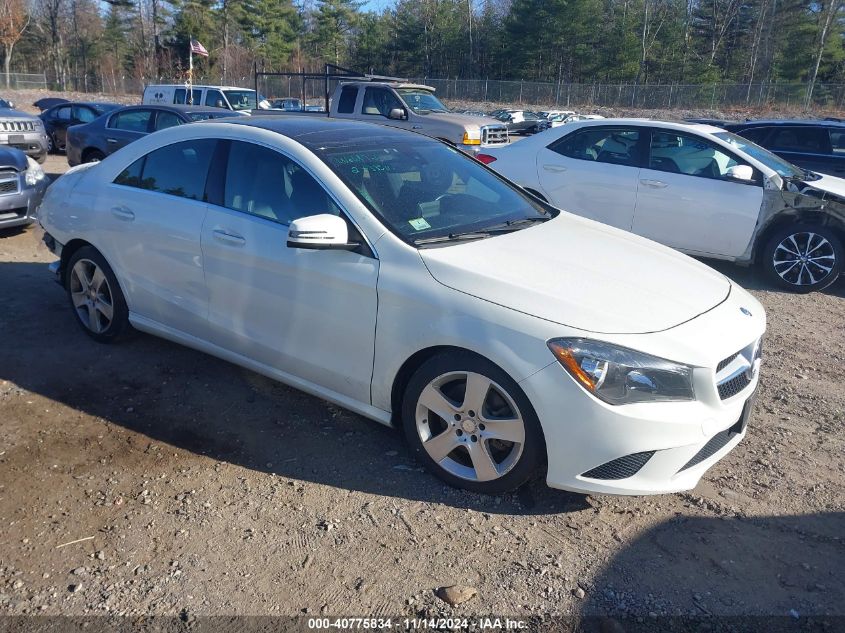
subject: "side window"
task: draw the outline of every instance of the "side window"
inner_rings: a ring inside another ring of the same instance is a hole
[[[829,135],[826,128],[805,126],[807,127],[785,127],[775,129],[768,143],[769,147],[774,150],[829,154],[831,152]]]
[[[155,130],[160,130],[180,125],[184,122],[182,120],[179,116],[172,112],[166,111],[158,111],[155,124]]]
[[[403,107],[397,97],[388,89],[377,87],[366,88],[362,106],[362,114],[371,115],[379,115],[387,117],[392,109]]]
[[[735,158],[709,142],[699,137],[676,133],[672,131],[662,131],[654,130],[652,134],[649,155],[649,169],[700,177],[720,179],[725,177],[729,168],[740,164]]]
[[[85,106],[73,106],[73,114],[72,118],[79,121],[83,123],[87,123],[94,120],[97,116],[96,112],[90,108]]]
[[[59,108],[56,112],[55,117],[60,120],[71,120],[71,107],[67,106]]]
[[[357,86],[344,86],[341,91],[341,94],[338,101],[338,113],[353,113],[358,91]]]
[[[112,116],[107,127],[111,128],[135,132],[146,133],[148,129],[149,121],[152,115],[152,110],[133,110],[129,111],[119,112]]]
[[[113,183],[132,187],[143,188],[141,178],[145,157],[142,157],[134,162],[120,173],[114,181]]]
[[[297,218],[326,213],[340,216],[340,210],[320,184],[294,161],[271,149],[247,142],[233,141],[230,147],[224,190],[224,206],[231,209],[286,224]]]
[[[186,88],[177,88],[174,92],[174,96],[173,103],[176,104],[185,104],[186,96]]]
[[[741,136],[761,146],[765,147],[765,141],[771,130],[769,127],[761,127],[759,128],[751,128],[740,133]]]
[[[845,128],[841,129],[837,128],[831,128],[829,131],[833,154],[845,154]]]
[[[205,105],[207,106],[224,108],[227,107],[226,103],[223,96],[221,92],[217,90],[208,90],[205,99]],[[195,103],[198,104],[198,100],[195,99]]]
[[[196,139],[165,146],[151,152],[128,167],[115,180],[115,184],[121,184],[196,200],[204,199],[205,186],[209,167],[217,141],[213,139]]]
[[[612,128],[598,127],[585,129],[567,136],[549,146],[550,150],[568,157],[583,160],[629,166],[638,166],[637,146],[640,140],[640,131],[632,128]]]

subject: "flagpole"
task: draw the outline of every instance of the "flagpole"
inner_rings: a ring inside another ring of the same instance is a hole
[[[186,102],[190,105],[193,105],[193,100],[192,87],[193,79],[192,75],[193,71],[192,52],[193,49],[192,44],[193,39],[192,36],[189,40],[189,62],[188,85],[188,97]]]

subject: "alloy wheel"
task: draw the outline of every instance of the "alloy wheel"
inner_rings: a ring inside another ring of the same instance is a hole
[[[808,231],[790,234],[777,244],[772,255],[772,262],[775,272],[787,283],[798,286],[811,285],[818,283],[830,274],[836,263],[836,253],[832,244],[823,236],[817,233]]]
[[[100,334],[106,331],[111,324],[114,317],[113,297],[109,283],[102,269],[94,262],[88,259],[81,259],[76,262],[71,271],[70,278],[70,292],[74,308],[80,320],[87,329],[96,334]]]
[[[449,473],[465,480],[483,482],[496,480],[509,472],[519,461],[525,442],[525,424],[521,413],[514,400],[505,389],[489,378],[477,372],[450,372],[437,377],[427,384],[420,394],[416,408],[416,429],[425,451],[442,468]]]

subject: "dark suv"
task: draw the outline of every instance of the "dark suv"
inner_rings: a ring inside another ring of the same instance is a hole
[[[845,123],[829,120],[755,120],[742,123],[721,123],[721,127],[746,138],[780,156],[791,163],[808,170],[841,177],[845,176]]]

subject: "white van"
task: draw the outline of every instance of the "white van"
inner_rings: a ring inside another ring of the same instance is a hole
[[[193,85],[191,104],[213,107],[218,107],[238,111],[248,111],[256,108],[256,94],[254,89],[225,86]],[[142,103],[146,105],[183,104],[188,103],[186,84],[169,84],[167,85],[147,85],[144,91]],[[262,109],[270,106],[262,97],[257,106]]]

